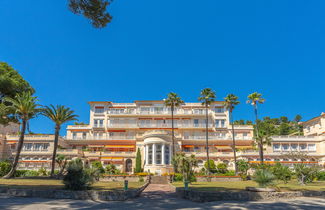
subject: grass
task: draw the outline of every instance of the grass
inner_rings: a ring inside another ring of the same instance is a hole
[[[61,180],[49,179],[0,179],[0,187],[24,188],[33,189],[64,189],[64,185]],[[119,190],[124,189],[124,183],[122,182],[97,182],[92,185],[92,189],[97,190]],[[135,189],[140,187],[145,183],[135,182],[129,182],[129,189]]]
[[[245,190],[246,187],[258,187],[257,183],[253,181],[230,181],[228,182],[195,182],[189,185],[189,187],[199,191],[238,191]],[[286,184],[284,184],[281,182],[276,184],[277,187],[282,191],[299,191],[303,190],[316,191],[325,191],[325,181],[316,181],[312,183],[307,184],[304,186],[300,185],[294,180]],[[184,184],[181,182],[174,182],[173,185],[177,187],[184,187]]]

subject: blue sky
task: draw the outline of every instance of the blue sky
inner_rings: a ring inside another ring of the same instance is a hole
[[[130,102],[136,100],[162,100],[170,90],[178,93],[185,101],[196,102],[201,89],[208,87],[215,89],[219,101],[229,93],[237,94],[242,102],[236,110],[235,119],[253,119],[252,107],[245,103],[248,94],[255,91],[261,92],[266,99],[266,103],[260,106],[260,115],[275,117],[284,115],[292,118],[297,114],[301,114],[305,120],[318,115],[325,110],[324,90],[325,44],[325,1],[287,1],[283,0],[265,1],[258,0],[254,1],[231,0],[227,1],[207,0],[203,1],[181,0],[115,0],[109,9],[114,19],[105,29],[94,29],[86,18],[72,14],[67,8],[67,1],[21,0],[0,0],[0,60],[10,63],[36,90],[41,104],[62,104],[71,107],[79,116],[80,121],[88,122],[89,110],[87,102],[96,100],[120,102]],[[53,124],[42,116],[31,121],[32,132],[53,133]],[[64,128],[60,134],[65,134]]]

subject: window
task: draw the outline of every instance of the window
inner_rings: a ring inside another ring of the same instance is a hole
[[[291,144],[291,150],[293,151],[297,151],[298,149],[298,144]]]
[[[150,107],[141,107],[140,110],[141,114],[146,114],[150,113]]]
[[[29,151],[31,151],[32,147],[32,143],[27,143],[25,144],[24,145],[24,150]]]
[[[156,159],[156,164],[162,164],[162,158],[161,160],[162,155],[161,157],[162,153],[162,145],[158,144],[156,144],[156,155],[155,153],[156,157],[155,155]]]
[[[204,109],[194,109],[194,114],[204,114]]]
[[[221,127],[224,128],[225,126],[225,120],[221,120]]]
[[[220,127],[220,126],[219,123],[220,125],[220,120],[215,120],[215,127]]]
[[[104,120],[102,119],[94,119],[94,127],[104,127],[103,122],[104,124]]]
[[[84,131],[82,134],[82,139],[86,139],[87,135],[86,131],[85,133]]]
[[[288,151],[289,149],[289,145],[287,144],[282,144],[282,147],[283,151]]]
[[[104,107],[95,107],[95,114],[103,114],[104,112]]]
[[[199,127],[199,119],[194,119],[194,127]]]
[[[273,151],[280,151],[280,144],[273,144]]]
[[[171,163],[169,163],[170,155],[169,146],[167,145],[165,145],[165,164],[167,164],[167,165]]]
[[[302,150],[303,151],[307,149],[307,145],[305,144],[300,144],[299,146],[301,151]]]
[[[49,145],[50,144],[47,143],[43,144],[42,150],[45,151],[47,151],[49,146]]]
[[[316,145],[314,144],[308,144],[308,151],[316,151]]]
[[[77,133],[73,132],[72,135],[72,139],[77,139]]]
[[[223,113],[224,112],[224,108],[222,107],[216,107],[215,110],[216,113]]]
[[[37,143],[35,144],[34,145],[34,151],[40,151],[41,147],[41,144]]]

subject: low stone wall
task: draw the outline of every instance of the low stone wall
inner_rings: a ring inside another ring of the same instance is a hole
[[[118,175],[115,175],[111,176],[105,176],[99,179],[101,180],[98,181],[117,182],[123,182],[124,180],[128,180],[130,182],[139,182],[140,176],[128,176]],[[143,180],[146,181],[148,180],[148,176],[142,176]]]
[[[241,181],[241,177],[237,176],[208,176],[210,177],[206,176],[196,176],[197,182],[207,182],[209,178],[211,181],[212,182],[220,182],[237,181]]]
[[[24,197],[37,197],[42,198],[65,199],[87,200],[104,201],[122,201],[133,198],[138,197],[144,189],[149,185],[147,181],[143,186],[135,190],[131,190],[123,191],[125,190],[103,191],[90,190],[82,191],[58,190],[31,189],[16,189],[4,187],[0,187],[0,193],[4,193],[9,196]]]
[[[225,191],[216,191],[212,192],[206,191],[196,191],[191,189],[186,191],[182,188],[176,188],[177,193],[180,197],[196,202],[205,202],[226,200],[231,201],[229,200],[240,201],[246,201],[269,200],[290,199],[298,197],[309,197],[320,196],[325,197],[325,191],[305,191],[283,192],[261,192],[241,191],[237,192]]]

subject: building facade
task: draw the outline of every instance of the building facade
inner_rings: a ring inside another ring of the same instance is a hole
[[[99,160],[105,165],[111,163],[117,165],[122,171],[131,172],[134,168],[137,149],[141,150],[144,171],[160,174],[173,171],[171,161],[173,152],[171,131],[172,127],[171,112],[169,107],[164,106],[164,101],[136,101],[132,103],[90,102],[90,125],[72,125],[68,126],[67,131],[66,142],[75,149],[84,150],[84,157],[90,160]],[[205,147],[206,126],[205,121],[206,115],[204,106],[199,103],[186,103],[174,110],[175,152],[182,151],[188,154],[194,153],[198,159],[201,168],[206,157]],[[232,139],[229,121],[229,113],[224,107],[222,102],[214,102],[210,107],[208,111],[208,129],[210,158],[216,161],[230,162],[233,158],[232,147]],[[253,130],[252,126],[235,126],[236,147],[239,149],[252,149],[252,142]]]
[[[128,173],[134,173],[136,154],[140,149],[142,164],[144,171],[159,174],[167,173],[174,171],[171,163],[173,152],[171,111],[169,107],[164,106],[164,101],[136,101],[132,103],[94,102],[89,102],[90,108],[90,119],[89,124],[75,125],[67,125],[67,136],[60,139],[58,153],[66,155],[70,160],[77,157],[82,158],[87,162],[101,161],[103,165],[114,164],[122,171]],[[265,163],[273,164],[277,162],[291,166],[296,163],[317,164],[324,166],[325,162],[325,144],[324,125],[325,113],[319,116],[303,123],[305,136],[273,136],[271,145],[265,147],[264,156]],[[199,103],[185,103],[174,110],[174,134],[175,152],[181,151],[188,155],[194,154],[199,164],[198,170],[203,167],[206,160],[206,109]],[[229,114],[222,102],[215,102],[208,108],[208,131],[210,158],[217,163],[227,163],[230,169],[234,168],[232,144],[232,133],[229,121]],[[52,156],[54,135],[26,135],[19,166],[20,169],[28,169],[49,168]],[[236,154],[238,159],[244,159],[254,163],[260,163],[258,151],[254,145],[253,136],[253,127],[249,125],[235,125]],[[6,145],[9,150],[7,158],[13,158],[19,137],[18,135],[6,135]]]

